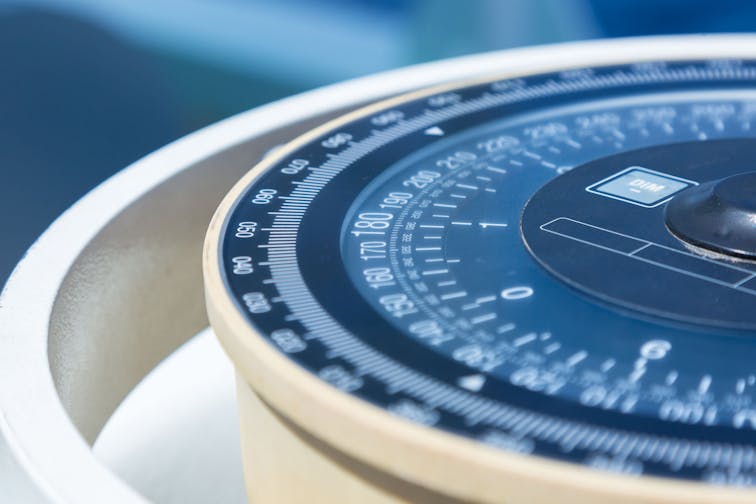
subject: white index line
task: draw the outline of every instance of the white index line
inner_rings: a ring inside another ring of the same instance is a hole
[[[535,333],[529,333],[525,335],[515,339],[513,342],[514,346],[519,347],[529,343],[536,340],[537,338],[537,334]]]
[[[427,276],[445,274],[449,272],[449,270],[447,269],[439,269],[437,270],[429,270],[421,272],[422,276]]]
[[[439,296],[441,300],[448,300],[467,296],[467,292],[465,291],[459,291],[451,293],[450,293]]]
[[[583,222],[565,217],[559,217],[541,225],[540,229],[546,232],[617,254],[625,256],[665,269],[696,278],[705,281],[751,294],[756,296],[756,290],[743,287],[744,283],[754,276],[754,272],[731,264],[726,264],[716,260],[656,243]],[[708,262],[726,268],[747,274],[747,278],[741,279],[734,283],[724,281],[646,258],[636,255],[641,249],[635,250],[630,253],[625,252],[546,228],[557,220],[567,220],[588,227],[641,242],[670,251],[674,253],[690,257],[700,261]]]
[[[492,166],[488,166],[487,165],[486,170],[489,171],[502,174],[506,174],[508,173],[507,170],[500,168]]]
[[[566,360],[566,363],[569,367],[573,367],[587,358],[588,354],[586,350],[584,350],[577,352],[571,356]]]
[[[708,391],[712,382],[712,378],[711,375],[704,375],[701,379],[701,380],[698,387],[698,393],[702,395],[706,394]]]

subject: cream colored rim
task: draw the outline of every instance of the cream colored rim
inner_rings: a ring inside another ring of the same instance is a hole
[[[269,168],[308,142],[347,123],[393,106],[450,89],[483,82],[579,67],[661,60],[756,57],[756,37],[670,37],[650,39],[603,41],[578,47],[544,48],[540,51],[553,51],[553,57],[524,71],[501,71],[485,79],[464,80],[411,93],[364,108],[332,121],[298,138],[255,167],[237,183],[223,201],[212,220],[205,243],[204,264],[206,297],[211,323],[237,368],[259,395],[302,428],[337,449],[387,473],[459,499],[498,502],[505,500],[540,502],[650,502],[656,503],[755,502],[756,491],[651,477],[636,478],[594,471],[581,466],[533,456],[525,456],[494,449],[464,438],[399,419],[378,408],[328,386],[274,349],[241,315],[224,287],[219,266],[218,252],[222,225],[226,216],[242,192]]]

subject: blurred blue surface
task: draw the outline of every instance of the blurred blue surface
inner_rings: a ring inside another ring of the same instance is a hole
[[[193,130],[256,105],[314,87],[394,67],[451,56],[524,45],[601,37],[698,32],[744,32],[756,30],[756,3],[732,0],[374,0],[17,0],[0,0],[0,233],[0,284],[28,246],[58,214],[96,184],[143,155]]]

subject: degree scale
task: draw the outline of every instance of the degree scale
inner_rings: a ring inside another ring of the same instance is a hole
[[[14,379],[4,381],[1,398],[4,433],[19,461],[19,472],[50,499],[84,503],[90,496],[131,494],[91,458],[70,421],[91,440],[120,398],[151,365],[203,325],[196,251],[209,213],[233,179],[265,151],[317,125],[315,129],[271,152],[223,199],[207,234],[203,261],[207,307],[214,330],[237,368],[245,478],[251,501],[482,502],[622,502],[751,502],[756,426],[753,307],[756,294],[756,153],[751,126],[756,117],[756,65],[749,37],[675,37],[552,46],[441,62],[313,92],[207,129],[140,162],[91,194],[58,221],[17,269],[2,298],[3,358]],[[54,253],[68,259],[47,261],[68,225],[80,240]],[[350,112],[321,126],[326,117],[411,89],[421,89]],[[62,468],[51,453],[75,453],[81,463]],[[101,361],[115,349],[128,357],[114,369]],[[88,205],[110,205],[105,217],[80,210]],[[161,177],[143,167],[171,160]],[[47,401],[18,401],[30,388]],[[121,251],[118,243],[144,243],[144,249]],[[128,228],[138,213],[153,220]],[[108,191],[125,195],[106,203]],[[50,293],[32,297],[31,286]]]

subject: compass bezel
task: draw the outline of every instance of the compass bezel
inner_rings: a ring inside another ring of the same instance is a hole
[[[246,319],[224,285],[219,252],[225,220],[243,192],[272,167],[312,141],[347,124],[408,102],[457,89],[500,80],[575,69],[664,60],[672,61],[692,59],[685,55],[653,51],[641,55],[627,55],[609,60],[604,57],[589,58],[562,65],[546,66],[529,71],[501,74],[432,87],[378,103],[336,119],[298,138],[253,168],[229,193],[214,216],[206,242],[204,260],[208,309],[214,328],[241,375],[264,402],[299,427],[324,443],[381,471],[456,498],[489,501],[517,498],[546,501],[557,493],[585,502],[612,500],[618,502],[703,502],[715,499],[722,502],[738,502],[754,498],[751,490],[645,476],[637,478],[593,471],[588,468],[535,456],[526,456],[494,449],[464,438],[394,417],[382,409],[344,393],[323,382],[274,348]]]

